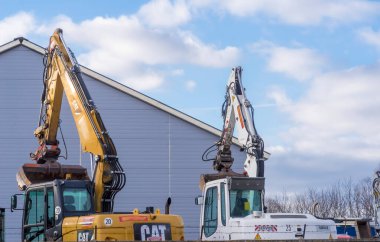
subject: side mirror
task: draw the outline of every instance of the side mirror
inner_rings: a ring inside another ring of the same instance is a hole
[[[198,205],[203,205],[203,196],[199,196],[195,198],[195,204]]]
[[[12,197],[11,195],[11,212],[14,212],[12,211],[17,209],[17,195],[13,195]]]
[[[15,194],[11,196],[11,212],[13,212],[15,210],[24,210],[22,209],[17,208],[17,202],[18,198],[16,197],[21,196],[22,196],[25,194]]]

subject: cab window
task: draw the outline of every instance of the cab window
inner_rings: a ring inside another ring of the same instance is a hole
[[[91,197],[89,191],[85,188],[65,188],[63,192],[63,196],[64,210],[70,212],[86,212],[91,210]]]
[[[208,189],[206,193],[205,203],[204,216],[204,228],[203,226],[205,236],[208,237],[215,233],[217,229],[218,211],[218,204],[217,193],[218,191],[216,186]]]
[[[25,203],[24,227],[24,237],[26,241],[31,241],[35,242],[40,241],[44,241],[44,220],[45,215],[44,211],[45,207],[44,204],[44,200],[45,196],[43,187],[39,189],[32,190],[27,192]]]
[[[252,190],[230,190],[230,216],[233,217],[244,217],[250,214],[254,211],[262,211],[261,192],[262,191]]]
[[[53,228],[55,225],[55,212],[54,195],[53,189],[52,187],[48,187],[47,190],[47,229]]]
[[[226,213],[225,196],[225,183],[221,183],[220,185],[221,195],[221,219],[222,225],[226,226]]]

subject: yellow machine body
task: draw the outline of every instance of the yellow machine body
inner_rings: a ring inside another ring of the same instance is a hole
[[[90,216],[68,217],[64,219],[62,227],[63,241],[118,241],[147,240],[153,240],[157,241],[166,240],[176,240],[174,241],[184,240],[184,225],[181,216],[161,214],[142,214],[136,213],[134,214],[95,214]]]

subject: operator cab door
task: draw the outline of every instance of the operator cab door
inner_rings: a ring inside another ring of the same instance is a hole
[[[40,187],[28,190],[26,194],[25,201],[23,221],[23,228],[22,241],[31,241],[36,242],[45,241],[54,239],[48,234],[52,234],[54,229],[55,224],[54,213],[54,196],[53,187]]]
[[[228,227],[229,219],[229,214],[228,210],[229,206],[229,201],[228,190],[225,182],[221,182],[219,185],[220,197],[220,202],[219,200],[220,206],[219,212],[220,216],[220,224],[218,230],[219,234],[219,239],[222,240],[231,240],[230,236],[231,230],[229,225]]]
[[[226,191],[225,182],[218,183],[207,188],[204,200],[203,213],[201,217],[202,221],[202,230],[201,232],[202,240],[229,240],[229,234],[228,227],[226,227],[227,222],[226,199]]]
[[[207,188],[206,193],[204,200],[203,212],[202,221],[203,219],[202,224],[201,239],[204,240],[215,240],[217,239],[217,235],[216,233],[218,225],[218,186],[211,186]]]

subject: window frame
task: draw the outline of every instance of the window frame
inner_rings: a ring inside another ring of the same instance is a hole
[[[227,209],[226,202],[226,193],[225,184],[226,183],[222,182],[220,184],[220,204],[221,218],[221,222],[223,226],[226,226],[226,218],[227,214],[226,207]]]

